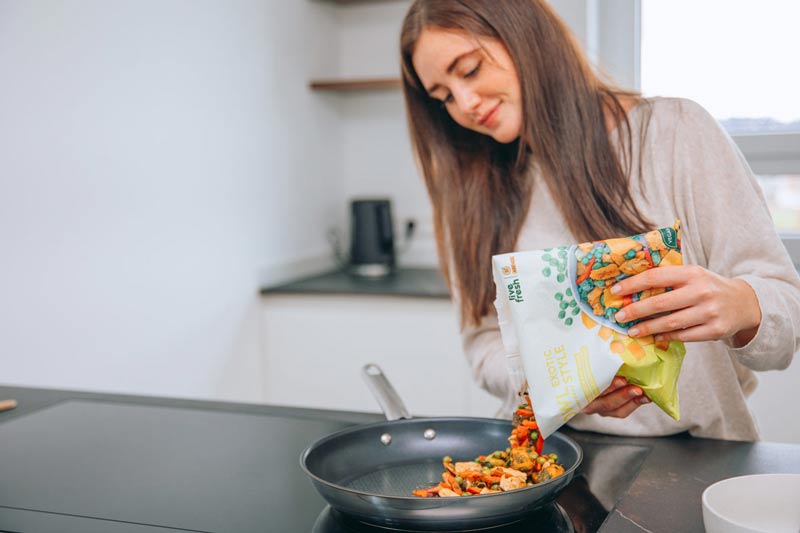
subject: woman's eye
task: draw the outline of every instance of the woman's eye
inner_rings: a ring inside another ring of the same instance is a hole
[[[464,73],[464,78],[469,78],[475,75],[479,70],[481,66],[481,62],[478,62],[476,66],[471,70],[465,74]]]
[[[445,98],[440,101],[441,103],[441,107],[444,108],[450,103],[454,100],[452,94],[448,94]]]

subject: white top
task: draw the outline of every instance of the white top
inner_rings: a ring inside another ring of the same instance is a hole
[[[677,218],[681,220],[683,263],[697,264],[723,276],[743,279],[754,288],[762,311],[762,322],[755,337],[746,346],[735,349],[723,341],[686,343],[686,353],[678,384],[681,420],[676,422],[653,403],[642,406],[625,419],[579,414],[567,424],[574,428],[618,435],[657,436],[689,431],[694,436],[735,440],[758,440],[759,430],[745,400],[757,387],[756,371],[783,369],[789,365],[800,342],[800,279],[773,225],[766,202],[750,168],[728,135],[708,112],[690,100],[670,98],[645,99],[630,110],[633,153],[631,193],[640,210],[657,228],[671,226]],[[504,349],[494,309],[476,326],[467,326],[462,333],[465,355],[480,386],[495,395],[513,403],[506,367]],[[531,207],[516,244],[516,252],[576,243],[542,178],[532,170],[535,183]],[[619,147],[616,131],[611,139]],[[643,177],[639,180],[639,158]]]

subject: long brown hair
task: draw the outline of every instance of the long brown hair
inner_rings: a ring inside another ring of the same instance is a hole
[[[422,171],[433,208],[433,222],[442,271],[460,295],[461,322],[477,324],[489,310],[495,295],[490,263],[492,255],[512,251],[527,214],[533,192],[533,181],[528,164],[535,163],[572,232],[581,242],[644,232],[651,227],[631,199],[628,176],[632,162],[631,127],[619,97],[639,97],[636,93],[619,90],[602,81],[592,71],[570,31],[544,0],[416,0],[408,11],[401,29],[401,49],[404,93],[412,147]],[[505,145],[455,123],[439,102],[428,95],[413,67],[412,56],[421,32],[428,27],[463,30],[474,36],[498,39],[507,48],[516,68],[521,87],[523,120],[519,139]],[[611,142],[605,124],[606,109],[620,124],[620,140],[627,139],[623,157],[625,170]]]

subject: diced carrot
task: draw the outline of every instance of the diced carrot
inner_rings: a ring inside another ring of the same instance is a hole
[[[471,486],[467,488],[467,492],[471,494],[480,494],[480,493],[482,489],[481,489],[477,487]]]
[[[644,350],[641,346],[636,340],[632,340],[627,346],[627,350],[632,356],[638,360],[641,360],[646,354]]]
[[[586,270],[576,279],[576,284],[580,284],[584,281],[589,278],[592,271],[592,268],[595,262],[596,258],[597,257],[593,256],[586,266]]]
[[[538,424],[536,421],[528,420],[523,420],[522,423],[525,426],[531,429],[538,429]]]
[[[533,416],[533,412],[531,410],[523,409],[516,409],[516,414],[522,417],[529,417]]]
[[[428,494],[428,490],[422,489],[418,489],[411,492],[416,496],[421,497],[423,498],[428,497],[429,493]]]

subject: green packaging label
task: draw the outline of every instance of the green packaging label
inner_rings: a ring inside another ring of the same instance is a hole
[[[666,246],[671,249],[678,250],[678,246],[677,233],[674,228],[663,228],[659,230],[663,241]]]

